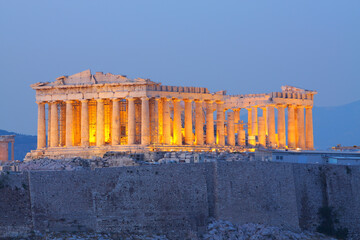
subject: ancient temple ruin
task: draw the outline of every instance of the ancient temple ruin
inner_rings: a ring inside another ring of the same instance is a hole
[[[90,69],[70,76],[59,77],[53,82],[42,82],[31,85],[36,92],[36,101],[38,105],[38,148],[27,154],[27,158],[34,158],[46,156],[56,158],[71,156],[89,157],[100,156],[109,151],[243,151],[258,146],[277,149],[291,149],[314,150],[312,109],[315,92],[289,86],[283,86],[280,92],[261,94],[227,95],[225,91],[211,93],[207,88],[197,87],[168,86],[146,79],[130,79],[125,76],[99,72],[91,74]],[[247,119],[241,119],[239,114],[248,111]]]
[[[9,160],[9,143],[11,143],[11,159],[13,162],[14,158],[14,149],[15,135],[4,135],[0,136],[0,162],[5,162]]]

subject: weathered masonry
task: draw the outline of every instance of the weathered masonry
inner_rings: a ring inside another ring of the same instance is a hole
[[[99,72],[92,74],[89,69],[71,76],[62,76],[51,82],[33,84],[31,87],[36,90],[36,99],[38,106],[38,145],[37,150],[31,152],[27,157],[76,155],[87,156],[100,155],[107,151],[152,150],[214,150],[235,149],[239,150],[258,145],[264,147],[284,149],[313,149],[313,123],[312,114],[313,98],[316,92],[288,86],[282,87],[282,91],[265,94],[227,95],[225,91],[210,93],[207,88],[195,87],[167,86],[145,79],[129,79],[125,76]],[[248,111],[247,120],[240,118],[240,111]],[[287,109],[287,125],[285,113]]]
[[[0,162],[5,162],[9,160],[9,144],[11,141],[11,160],[14,160],[14,149],[15,135],[3,135],[1,136],[0,137]]]

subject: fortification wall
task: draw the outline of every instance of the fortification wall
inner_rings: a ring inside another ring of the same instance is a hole
[[[228,220],[232,222],[242,224],[250,222],[276,226],[282,226],[294,230],[299,230],[298,216],[296,204],[295,185],[294,187],[292,164],[284,164],[260,162],[227,162],[217,164],[216,188],[217,200],[217,218]]]
[[[72,171],[35,171],[16,174],[8,174],[0,188],[0,236],[11,236],[11,233],[25,233],[32,230],[47,231],[88,231],[134,233],[164,234],[172,238],[184,238],[204,231],[208,221],[211,217],[228,220],[240,224],[250,222],[283,227],[294,230],[307,229],[314,230],[319,225],[318,210],[321,206],[332,206],[338,213],[338,217],[342,226],[347,227],[354,236],[360,227],[360,209],[359,196],[360,168],[356,167],[260,162],[223,162],[221,163],[170,164],[147,166],[96,169],[92,171],[88,170]]]

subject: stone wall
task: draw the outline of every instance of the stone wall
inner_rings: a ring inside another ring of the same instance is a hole
[[[347,227],[354,236],[360,227],[360,209],[359,196],[360,168],[356,167],[260,162],[217,162],[219,163],[172,164],[98,169],[94,170],[62,171],[35,171],[12,174],[2,174],[0,178],[0,236],[10,236],[14,233],[26,233],[32,230],[47,231],[91,231],[108,232],[166,234],[170,239],[182,238],[203,232],[210,218],[222,219],[241,224],[250,222],[283,227],[293,230],[308,229],[314,231],[319,224],[317,212],[321,206],[332,206],[337,212],[340,223],[343,227]]]

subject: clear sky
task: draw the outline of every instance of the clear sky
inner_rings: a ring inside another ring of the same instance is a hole
[[[155,0],[135,1],[95,1],[89,0],[79,1],[36,1],[0,0],[0,129],[30,134],[36,134],[37,107],[35,101],[35,91],[30,88],[30,84],[42,81],[51,81],[62,75],[69,75],[88,69],[126,75],[131,78],[140,77],[147,78],[169,85],[196,86],[208,87],[210,91],[227,90],[229,94],[260,93],[280,90],[281,85],[286,84],[319,91],[315,101],[316,106],[331,106],[345,104],[360,99],[360,0],[337,1],[327,0],[270,0],[259,1],[249,0],[223,1],[197,0],[187,1]]]

